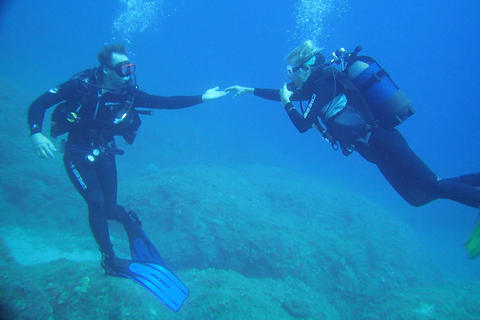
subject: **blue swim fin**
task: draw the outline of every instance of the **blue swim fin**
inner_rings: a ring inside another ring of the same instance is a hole
[[[165,267],[165,263],[157,250],[153,244],[147,236],[142,227],[138,226],[130,233],[128,235],[130,245],[130,249],[132,260],[155,263]]]
[[[133,222],[132,224],[125,228],[128,236],[131,255],[132,260],[145,262],[149,262],[160,265],[165,267],[165,264],[158,251],[150,240],[145,233],[137,216],[134,212],[130,212],[129,215]]]
[[[183,303],[189,294],[189,290],[185,286],[176,276],[163,266],[156,264],[136,261],[126,260],[115,258],[115,262],[113,268],[109,268],[108,274],[127,278],[131,279],[147,288],[165,303],[170,308],[176,312],[180,309]]]

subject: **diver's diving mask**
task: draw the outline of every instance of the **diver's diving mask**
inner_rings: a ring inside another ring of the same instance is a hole
[[[301,65],[295,67],[287,66],[284,70],[285,75],[289,78],[291,78],[296,74],[298,70],[309,67],[301,63]]]
[[[286,76],[291,79],[300,69],[305,70],[307,69],[316,63],[316,56],[314,55],[299,65],[294,67],[290,66],[287,66],[284,70]]]
[[[119,77],[127,77],[135,73],[136,69],[136,65],[127,60],[127,61],[120,62],[116,64],[114,68],[116,73]]]

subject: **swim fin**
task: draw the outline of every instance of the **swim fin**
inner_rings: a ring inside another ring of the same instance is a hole
[[[189,296],[189,291],[181,281],[176,276],[163,266],[156,264],[115,258],[113,267],[106,268],[106,272],[110,275],[128,278],[140,284],[148,289],[164,302],[169,308],[176,312],[180,309],[184,301]]]
[[[469,254],[472,259],[477,257],[480,253],[480,219],[479,219],[474,227],[472,232],[470,234],[465,245],[466,248]]]
[[[129,212],[129,216],[132,222],[132,223],[125,227],[128,236],[130,249],[132,260],[145,262],[149,262],[157,264],[165,267],[165,264],[158,251],[150,240],[145,233],[141,225],[141,223],[137,215],[133,212]]]

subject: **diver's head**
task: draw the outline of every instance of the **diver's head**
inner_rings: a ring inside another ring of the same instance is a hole
[[[129,61],[123,44],[114,44],[109,46],[105,45],[98,55],[98,60],[104,75],[104,80],[107,87],[120,88],[124,87],[132,82],[131,75],[135,73],[136,66]]]
[[[307,40],[299,46],[291,51],[287,56],[285,60],[287,64],[285,71],[286,76],[291,79],[297,88],[303,87],[303,85],[314,70],[319,66],[325,62],[325,57],[320,53],[320,49],[310,40]]]

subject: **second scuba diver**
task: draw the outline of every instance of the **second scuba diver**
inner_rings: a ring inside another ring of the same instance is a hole
[[[414,112],[408,99],[390,80],[387,73],[368,57],[356,57],[357,52],[352,55],[346,55],[350,60],[345,72],[333,67],[332,63],[338,61],[342,63],[346,61],[338,58],[346,51],[337,51],[337,56],[329,62],[325,63],[325,58],[314,43],[309,39],[293,50],[287,55],[285,73],[292,83],[284,85],[280,90],[245,87],[236,85],[226,89],[226,91],[236,91],[234,98],[245,93],[251,93],[264,99],[281,101],[290,119],[299,132],[303,133],[312,128],[318,129],[326,140],[331,142],[334,149],[341,148],[345,156],[356,150],[363,158],[377,166],[383,175],[400,196],[413,206],[418,207],[437,199],[449,199],[474,208],[480,208],[480,173],[471,174],[442,180],[411,150],[406,140],[395,127]],[[480,254],[480,224],[478,222],[465,246],[472,258]],[[290,101],[308,101],[305,110],[298,111]],[[381,86],[390,86],[394,89],[386,88]]]

